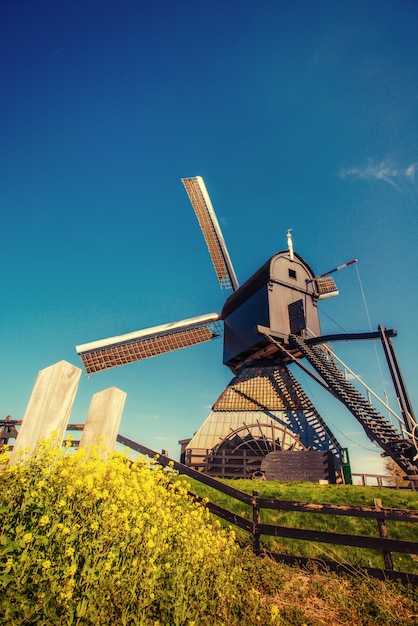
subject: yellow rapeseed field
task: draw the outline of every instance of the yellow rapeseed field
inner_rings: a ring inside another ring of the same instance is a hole
[[[7,450],[0,455],[0,621],[3,626],[108,625],[159,626],[285,626],[328,626],[350,624],[409,625],[415,617],[413,596],[378,581],[364,580],[342,580],[335,576],[314,572],[309,573],[274,563],[268,557],[260,559],[238,545],[233,532],[212,521],[206,508],[189,496],[187,484],[178,478],[174,481],[172,468],[162,469],[155,460],[145,459],[132,460],[123,453],[106,453],[102,450],[61,450],[52,438],[43,442],[34,454],[23,453],[17,466],[7,466]]]
[[[63,624],[186,624],[212,623],[214,614],[219,624],[230,623],[231,611],[241,613],[235,581],[242,575],[240,552],[232,532],[210,523],[207,509],[187,495],[187,484],[170,482],[171,469],[165,470],[148,459],[131,460],[123,453],[110,453],[105,459],[97,450],[62,451],[49,440],[43,442],[36,453],[17,465],[4,469],[0,488],[1,498],[0,581],[3,589],[0,595],[2,623],[15,625],[34,623]]]

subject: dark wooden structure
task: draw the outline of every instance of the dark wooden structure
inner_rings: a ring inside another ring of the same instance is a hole
[[[290,482],[294,481],[303,482],[319,482],[324,481],[331,484],[336,484],[336,473],[334,460],[334,456],[328,451],[310,451],[310,450],[295,452],[288,450],[277,450],[266,455],[260,466],[260,472],[264,475],[266,480],[274,480],[282,482]]]
[[[258,331],[259,326],[268,327],[287,349],[293,350],[288,341],[289,334],[299,334],[307,328],[318,337],[321,333],[318,315],[317,302],[321,295],[312,271],[306,262],[294,252],[293,259],[285,249],[275,254],[252,276],[229,297],[222,308],[221,317],[224,321],[224,350],[223,361],[234,373],[245,362],[257,359],[271,359],[278,355],[279,348]]]

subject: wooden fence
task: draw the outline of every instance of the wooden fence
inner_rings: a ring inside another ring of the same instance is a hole
[[[9,464],[13,465],[19,462],[23,455],[30,454],[36,449],[42,439],[49,438],[54,431],[57,445],[62,444],[80,380],[81,369],[63,360],[39,371],[23,419],[12,423],[11,419],[4,420],[0,433],[0,438],[7,444],[11,438],[16,440],[11,449]],[[126,397],[126,393],[115,387],[111,387],[93,395],[84,427],[80,444],[87,449],[100,444],[101,451],[112,450],[115,444]],[[15,428],[19,423],[19,431]]]
[[[252,511],[252,519],[247,519],[205,499],[205,504],[212,513],[249,533],[252,537],[254,552],[259,555],[267,552],[261,548],[261,539],[263,535],[330,544],[377,550],[382,553],[382,568],[360,567],[347,563],[339,563],[329,560],[311,558],[268,552],[269,556],[278,561],[303,565],[310,562],[334,571],[345,571],[351,573],[366,571],[369,575],[381,579],[389,579],[418,584],[418,575],[394,570],[392,557],[392,553],[418,554],[418,542],[400,540],[388,538],[386,522],[390,520],[409,523],[418,523],[418,510],[404,510],[383,508],[379,499],[375,499],[375,506],[351,506],[331,504],[323,504],[281,500],[260,497],[258,491],[254,490],[252,494],[248,494],[171,459],[164,454],[160,455],[154,451],[118,434],[117,442],[151,458],[157,458],[159,464],[166,466],[170,463],[178,472],[194,479],[251,507]],[[261,523],[261,509],[272,509],[283,512],[294,511],[312,514],[331,515],[375,519],[380,536],[366,536],[288,527]]]
[[[353,484],[357,485],[366,486],[389,487],[398,489],[403,488],[409,488],[415,491],[416,487],[416,477],[414,476],[381,475],[381,474],[352,473]]]

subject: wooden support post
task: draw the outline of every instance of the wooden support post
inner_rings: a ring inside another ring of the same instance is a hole
[[[418,476],[416,475],[404,476],[405,480],[409,481],[409,483],[411,490],[415,491],[417,490],[418,482]]]
[[[70,415],[82,370],[65,361],[61,361],[44,369],[39,372],[17,436],[9,462],[11,464],[16,464],[20,458],[19,451],[28,449],[30,454],[34,451],[41,440],[50,437],[52,432],[56,433],[56,439],[57,445],[61,445]]]
[[[252,507],[253,505],[253,549],[256,554],[260,553],[261,548],[259,527],[260,521],[260,510],[258,502],[259,491],[253,490],[252,494],[253,496]]]
[[[393,564],[391,552],[383,551],[383,555],[385,567],[386,570],[393,570]],[[384,518],[376,520],[378,521],[379,534],[381,538],[388,538],[386,524]],[[378,498],[375,498],[374,501],[375,508],[378,510],[382,508],[382,500]]]
[[[0,431],[0,445],[8,445],[10,439],[16,439],[18,435],[18,432],[15,426],[16,423],[21,424],[21,421],[17,422],[18,421],[12,420],[12,415],[8,415],[4,421],[2,419],[2,427]]]
[[[103,451],[112,451],[115,445],[121,419],[126,398],[126,393],[115,387],[111,387],[93,395],[82,436],[80,442],[80,448],[90,449],[98,445]]]

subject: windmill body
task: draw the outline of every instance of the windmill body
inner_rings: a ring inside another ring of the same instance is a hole
[[[269,328],[283,343],[284,347],[291,349],[288,340],[291,333],[299,334],[309,329],[316,337],[321,335],[317,304],[319,294],[317,290],[313,272],[302,258],[296,254],[291,255],[287,249],[277,253],[272,257],[236,291],[226,300],[220,317],[224,320],[224,361],[235,373],[242,363],[255,358],[273,358],[277,355],[278,349],[257,331],[259,326]]]
[[[326,340],[322,338],[317,306],[318,300],[338,295],[338,290],[329,274],[346,266],[341,266],[317,278],[307,263],[294,251],[289,230],[288,249],[275,254],[243,284],[239,285],[217,218],[202,177],[181,179],[201,227],[221,289],[233,289],[220,313],[212,313],[80,345],[76,349],[84,364],[87,374],[91,374],[215,339],[224,332],[223,362],[234,373],[234,378],[215,402],[209,415],[191,439],[182,440],[182,460],[189,465],[215,476],[228,477],[246,477],[255,475],[274,464],[274,478],[289,476],[278,471],[280,458],[287,466],[304,467],[303,474],[297,474],[297,479],[315,480],[326,477],[333,483],[343,461],[344,451],[335,437],[289,369],[289,363],[296,363],[346,406],[361,424],[369,438],[378,444],[408,473],[416,473],[416,421],[410,405],[406,402],[401,427],[396,430],[341,373]],[[354,339],[381,339],[397,378],[398,366],[391,339],[397,332],[379,328],[379,333],[358,333]],[[310,364],[310,369],[300,363],[302,358]],[[400,394],[406,396],[401,379]]]

